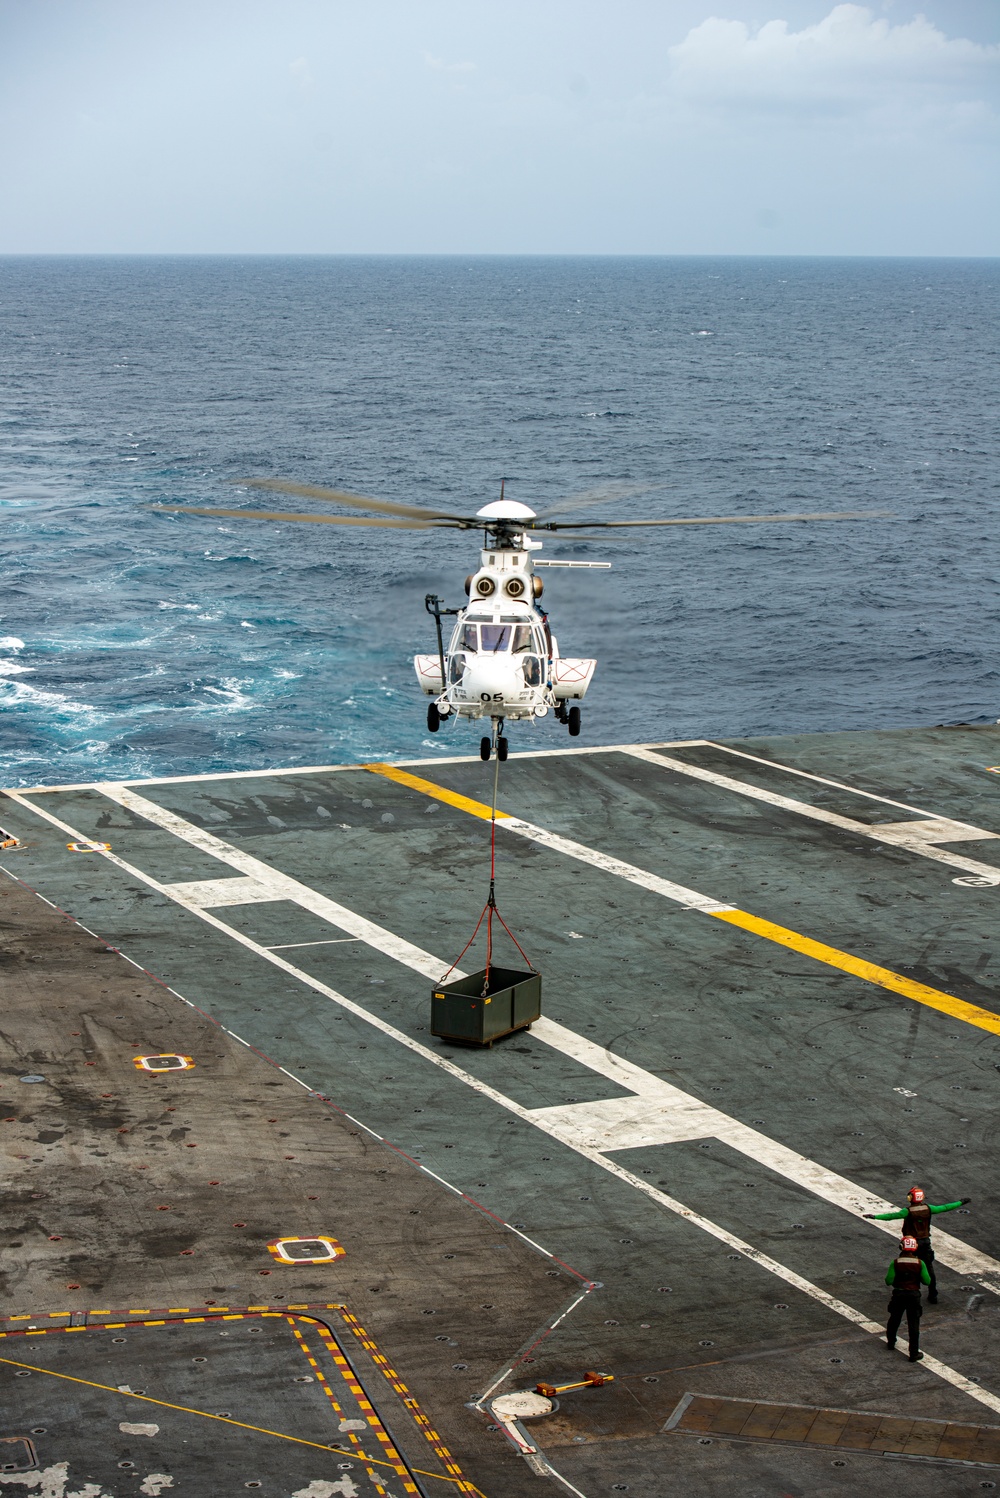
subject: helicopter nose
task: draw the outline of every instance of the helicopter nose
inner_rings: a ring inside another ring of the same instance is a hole
[[[468,692],[481,700],[494,697],[498,693],[504,696],[512,695],[516,689],[513,666],[509,657],[498,658],[489,658],[477,657],[470,663],[463,684]]]

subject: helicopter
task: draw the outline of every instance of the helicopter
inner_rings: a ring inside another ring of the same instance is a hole
[[[878,511],[605,520],[551,520],[553,514],[623,498],[651,487],[613,484],[561,501],[539,515],[525,504],[506,498],[503,478],[499,499],[467,515],[285,480],[257,478],[234,481],[240,486],[289,494],[368,511],[368,515],[334,515],[191,506],[154,505],[149,508],[168,513],[283,522],[333,524],[419,530],[440,529],[483,530],[480,566],[465,579],[466,607],[445,609],[436,595],[426,595],[425,608],[435,618],[438,652],[416,654],[413,664],[420,690],[431,699],[427,709],[427,728],[436,733],[446,720],[489,720],[491,732],[480,739],[480,758],[506,761],[509,745],[503,730],[508,722],[534,722],[552,713],[574,738],[581,733],[581,705],[598,664],[595,659],[562,656],[541,601],[544,586],[538,567],[593,570],[610,568],[612,563],[536,557],[544,543],[534,537],[537,532],[565,532],[582,539],[585,532],[684,525],[836,521],[873,518],[887,513]],[[442,618],[456,618],[447,649],[444,644]]]

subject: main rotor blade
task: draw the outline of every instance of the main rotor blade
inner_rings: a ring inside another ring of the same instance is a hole
[[[562,499],[539,514],[538,519],[545,520],[551,516],[571,510],[598,505],[647,493],[660,486],[653,483],[609,482],[578,494]]]
[[[621,528],[715,524],[745,524],[795,522],[855,520],[890,517],[892,512],[882,511],[860,512],[830,512],[765,515],[629,520],[602,522],[551,522],[533,525],[532,528],[564,531],[568,530],[602,528]]]
[[[435,519],[459,520],[469,518],[456,516],[448,512],[433,510],[404,503],[373,498],[333,489],[277,479],[255,479],[232,481],[242,486],[292,494],[301,497],[312,498],[376,512],[426,520]]]
[[[577,533],[575,528],[568,523],[558,525],[542,524],[536,527],[539,532],[559,530],[560,534],[568,540],[582,542],[589,541],[601,546],[634,541],[639,538],[627,536],[613,536],[604,534],[600,537],[590,535],[582,529]],[[581,528],[587,522],[581,522]],[[526,532],[529,527],[525,525]]]
[[[235,510],[210,507],[151,505],[149,509],[172,514],[193,514],[212,517],[263,520],[298,523],[309,523],[422,530],[437,528],[451,528],[456,522],[441,519],[431,519],[424,521],[354,516],[330,516],[306,513],[269,512],[256,510]]]

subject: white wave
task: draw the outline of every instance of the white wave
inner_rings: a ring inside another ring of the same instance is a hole
[[[17,651],[25,648],[25,642],[17,637],[13,636],[0,637],[0,649],[7,649]]]
[[[197,612],[202,606],[197,604],[183,604],[160,600],[159,605],[160,609],[165,610],[181,610]]]
[[[93,705],[75,701],[64,694],[50,691],[21,682],[13,682],[0,677],[0,693],[6,705],[15,707],[21,704],[48,707],[60,715],[89,716],[94,723],[108,721],[109,715],[96,709]]]
[[[15,661],[7,660],[0,660],[0,676],[10,676],[24,674],[32,674],[35,669],[22,665]]]
[[[202,689],[207,693],[222,699],[217,705],[217,711],[234,712],[241,711],[253,705],[253,698],[242,689],[250,684],[250,679],[222,678],[220,686],[206,686]]]

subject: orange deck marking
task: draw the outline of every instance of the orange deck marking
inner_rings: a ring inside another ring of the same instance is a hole
[[[385,1448],[389,1461],[384,1464],[392,1466],[397,1476],[402,1479],[404,1489],[407,1493],[418,1494],[418,1489],[410,1480],[405,1464],[389,1440],[377,1418],[370,1416],[369,1421]],[[303,1352],[314,1367],[318,1367],[302,1334],[295,1322],[295,1317],[289,1316],[288,1321]],[[372,1464],[375,1462],[363,1452],[359,1438],[355,1432],[351,1431],[346,1434],[359,1460]],[[322,1375],[319,1380],[321,1388],[339,1417],[343,1420],[343,1411]],[[348,1369],[345,1381],[356,1399],[362,1392]],[[384,1491],[374,1472],[370,1470],[369,1475],[380,1491]]]
[[[361,1324],[346,1307],[340,1307],[341,1316],[349,1328],[379,1365],[391,1386],[403,1401],[434,1453],[453,1476],[461,1491],[482,1498],[477,1488],[462,1475],[461,1469],[398,1373],[379,1351],[377,1345]],[[335,1359],[342,1356],[325,1327],[318,1325],[319,1336]]]
[[[344,1256],[345,1251],[337,1240],[328,1235],[314,1235],[307,1237],[284,1237],[274,1240],[267,1245],[269,1251],[276,1260],[285,1265],[316,1265],[334,1262],[336,1258]],[[320,1245],[326,1251],[310,1256],[292,1254],[288,1250],[296,1245]]]

